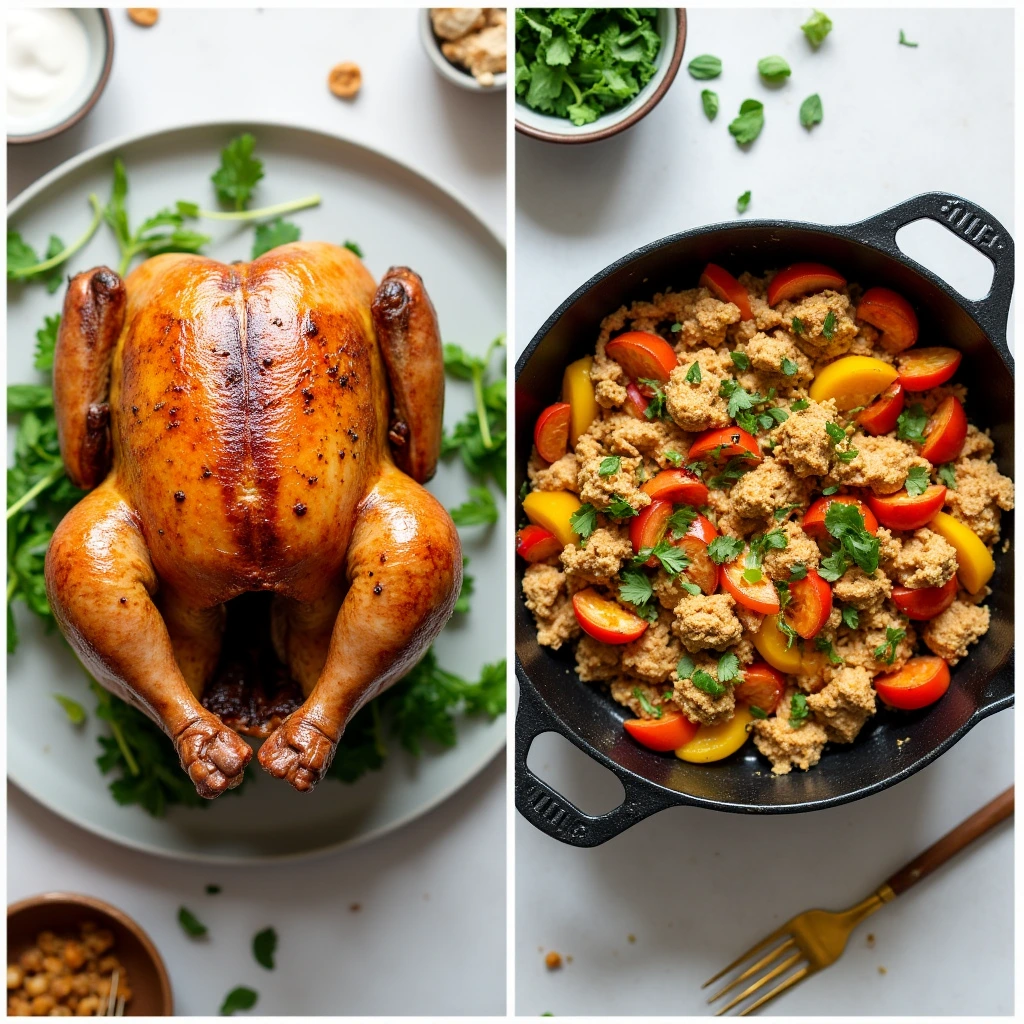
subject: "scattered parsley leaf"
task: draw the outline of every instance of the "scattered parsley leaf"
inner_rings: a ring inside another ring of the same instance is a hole
[[[197,938],[204,936],[208,933],[208,928],[197,919],[194,914],[185,907],[181,905],[178,915],[178,921],[185,932],[191,937]]]
[[[793,376],[797,374],[799,370],[799,367],[797,363],[785,357],[782,357],[780,367],[782,374],[786,376]]]
[[[859,626],[859,610],[851,606],[842,607],[841,615],[842,621],[847,628],[856,630]]]
[[[700,587],[693,583],[685,580],[677,580],[676,584],[692,596],[696,596],[702,593],[702,591]]]
[[[832,641],[824,637],[820,636],[815,639],[815,649],[825,653],[831,665],[836,666],[844,664],[844,660],[835,652]]]
[[[955,490],[956,486],[955,464],[951,462],[938,466],[937,475],[939,479],[947,488]]]
[[[702,378],[700,364],[696,361],[694,361],[689,368],[685,376],[685,381],[692,384],[701,384]]]
[[[701,100],[704,113],[709,121],[713,121],[715,118],[719,109],[719,99],[717,93],[711,90],[705,89],[701,91]]]
[[[841,577],[849,566],[850,562],[844,550],[840,546],[821,560],[818,571],[820,576],[827,582],[832,583]]]
[[[837,319],[833,311],[829,310],[823,323],[822,330],[822,334],[827,340],[831,340],[834,336]]]
[[[238,986],[230,991],[226,996],[219,1010],[219,1015],[231,1015],[240,1010],[250,1010],[257,1004],[258,995],[254,990],[243,986]]]
[[[898,646],[906,635],[906,631],[901,628],[895,629],[887,626],[885,643],[878,646],[874,651],[874,656],[876,660],[882,660],[891,666],[894,662]]]
[[[658,560],[663,568],[670,577],[675,578],[689,567],[690,559],[682,548],[678,547],[663,539],[654,548],[652,553]]]
[[[806,697],[803,693],[795,693],[791,696],[790,705],[790,714],[789,718],[791,727],[798,728],[804,725],[809,716],[809,710]]]
[[[819,10],[815,10],[801,28],[811,45],[816,48],[822,43],[833,27],[831,19],[825,14]]]
[[[722,69],[722,60],[710,54],[703,54],[692,59],[688,65],[689,74],[696,80],[710,80],[720,76]]]
[[[682,656],[677,665],[676,671],[679,679],[684,680],[689,679],[695,669],[695,663],[693,657],[687,654]]]
[[[923,466],[915,465],[909,468],[905,482],[905,487],[908,494],[912,497],[917,496],[924,493],[930,485],[930,480],[928,472]]]
[[[747,190],[737,198],[737,212],[741,214],[747,210],[751,201],[751,191]]]
[[[787,582],[795,582],[805,578],[808,571],[806,564],[802,562],[796,562],[791,566],[790,575]]]
[[[364,257],[363,249],[355,242],[347,239],[343,244],[343,247],[349,250],[361,259]]]
[[[638,687],[634,687],[632,692],[644,711],[655,719],[659,719],[663,717],[663,712],[661,707],[653,705],[643,691]]]
[[[599,466],[599,476],[606,477],[619,472],[621,465],[621,456],[609,456],[603,458]]]
[[[256,227],[251,256],[253,260],[277,246],[300,240],[301,232],[298,226],[285,220],[280,216],[271,222],[260,224]]]
[[[750,365],[750,361],[749,357],[746,353],[738,351],[732,351],[729,353],[732,363],[741,371],[745,371],[749,369]]]
[[[221,152],[221,163],[211,178],[219,199],[224,205],[233,206],[236,211],[244,210],[257,184],[264,177],[262,162],[254,156],[255,138],[251,133],[244,133],[230,141]]]
[[[52,316],[45,316],[43,325],[36,333],[36,345],[34,355],[34,367],[42,372],[52,370],[56,343],[62,314],[56,314]]]
[[[697,669],[693,672],[690,680],[695,687],[715,698],[723,696],[729,688],[716,680],[709,673],[702,669]]]
[[[275,966],[274,959],[278,941],[278,937],[274,928],[269,927],[255,934],[252,944],[254,958],[260,965],[269,970],[273,970]]]
[[[597,527],[597,510],[591,503],[584,503],[571,515],[569,521],[571,529],[585,542]]]
[[[749,705],[749,710],[753,718],[758,719],[767,719],[767,713],[759,707],[755,705]]]
[[[7,277],[11,280],[37,280],[45,284],[48,293],[52,294],[60,288],[64,279],[63,268],[72,255],[85,246],[95,232],[103,217],[103,209],[95,194],[90,194],[88,198],[93,210],[93,217],[85,232],[73,243],[66,247],[58,236],[51,235],[42,258],[37,256],[33,248],[25,242],[20,233],[9,228],[7,234]]]
[[[806,399],[800,399],[790,404],[790,411],[793,412],[803,411],[809,407],[809,401]]]
[[[791,75],[791,68],[783,57],[776,55],[761,58],[757,65],[758,73],[767,81],[773,84],[777,84],[782,82]]]
[[[666,414],[665,395],[662,386],[663,382],[653,379],[639,378],[637,382],[650,388],[654,393],[644,411],[647,419],[665,418]]]
[[[855,505],[837,501],[830,504],[825,515],[825,525],[828,532],[840,542],[841,548],[858,567],[869,576],[877,570],[879,557],[879,540],[866,529],[863,515]]]
[[[909,41],[906,37],[904,32],[901,28],[899,36],[899,44],[908,47],[915,48],[919,46],[918,43]]]
[[[740,663],[738,657],[734,652],[728,651],[721,656],[718,662],[716,672],[719,682],[726,683],[736,679],[740,674]]]
[[[801,503],[793,503],[779,508],[774,511],[773,516],[776,521],[783,521],[794,510],[801,507]]]
[[[793,317],[791,323],[792,332],[798,336],[804,334],[804,326],[802,320],[798,317]]]
[[[697,516],[697,511],[691,506],[683,504],[676,504],[666,523],[666,529],[673,539],[677,540],[686,535]]]
[[[752,99],[746,99],[741,104],[739,114],[730,124],[728,129],[730,133],[740,145],[752,143],[759,135],[764,125],[764,115],[763,104],[759,101]]]
[[[845,430],[829,420],[825,425],[825,430],[832,443],[835,457],[842,462],[851,462],[859,454],[858,450],[851,447]]]
[[[492,525],[498,521],[498,508],[490,491],[487,486],[469,488],[470,498],[460,506],[449,510],[453,522],[458,526],[485,525]]]
[[[719,565],[733,561],[743,552],[745,545],[743,540],[722,534],[711,541],[708,545],[707,552],[712,561]]]
[[[630,518],[638,515],[638,511],[634,508],[623,498],[617,494],[613,494],[605,513],[614,518]]]
[[[923,405],[919,403],[914,403],[899,414],[897,422],[897,434],[900,439],[916,443],[922,443],[926,440],[925,433],[928,421],[928,417]]]
[[[54,698],[64,710],[70,723],[77,726],[83,724],[86,720],[86,713],[84,707],[78,702],[72,699],[59,694],[54,694]]]
[[[776,616],[776,627],[787,639],[786,649],[788,650],[796,643],[802,643],[801,639],[792,626],[782,615]]]
[[[651,581],[647,574],[638,569],[624,569],[620,574],[621,584],[619,588],[619,595],[622,600],[637,607],[645,605],[652,599],[653,591]]]
[[[838,485],[831,485],[822,489],[823,496],[830,496],[838,492],[839,488]]]
[[[823,116],[823,112],[822,103],[819,95],[816,93],[807,97],[801,105],[799,113],[800,122],[803,127],[809,129],[815,124],[821,123]]]
[[[673,466],[677,468],[681,466],[683,461],[683,457],[682,454],[674,450],[670,450],[663,453],[666,460]]]

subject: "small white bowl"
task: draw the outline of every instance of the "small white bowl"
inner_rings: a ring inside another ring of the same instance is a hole
[[[518,132],[542,141],[573,144],[587,143],[608,138],[628,128],[640,120],[655,107],[667,91],[680,69],[686,36],[686,9],[659,8],[656,28],[663,42],[656,59],[657,70],[653,77],[634,98],[621,107],[599,116],[595,122],[577,127],[567,118],[558,117],[535,111],[517,99],[515,106],[515,127]]]
[[[7,119],[6,130],[8,144],[19,144],[43,141],[59,134],[80,121],[96,104],[108,81],[112,65],[114,49],[114,35],[111,17],[107,9],[69,8],[82,24],[88,41],[89,55],[86,73],[73,94],[52,110],[31,119]]]
[[[448,60],[441,51],[440,42],[434,32],[430,16],[430,8],[425,8],[421,10],[420,29],[420,37],[425,52],[440,75],[450,82],[466,90],[484,93],[495,93],[506,89],[507,72],[496,73],[494,84],[486,87],[481,85],[468,70],[455,65]]]

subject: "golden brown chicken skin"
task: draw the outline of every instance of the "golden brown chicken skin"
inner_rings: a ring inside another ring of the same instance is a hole
[[[378,287],[359,259],[343,248],[321,243],[296,243],[277,248],[249,264],[226,265],[195,255],[167,254],[145,261],[122,282],[106,267],[80,274],[69,285],[55,357],[54,386],[62,453],[72,481],[93,489],[59,524],[46,558],[47,589],[58,623],[83,662],[103,685],[150,715],[169,734],[198,793],[211,798],[239,783],[252,752],[246,742],[199,702],[219,658],[227,601],[246,591],[273,591],[272,630],[275,647],[306,699],[266,740],[258,754],[264,769],[306,791],[324,775],[346,724],[358,709],[409,670],[449,619],[461,584],[461,551],[455,527],[444,508],[420,485],[433,474],[440,448],[443,366],[436,316],[419,278],[406,268],[392,268]]]

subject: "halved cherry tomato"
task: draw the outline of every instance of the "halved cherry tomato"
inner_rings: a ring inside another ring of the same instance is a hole
[[[638,554],[643,548],[654,547],[659,543],[665,534],[667,522],[673,511],[672,502],[664,500],[654,500],[630,521],[630,538],[633,546],[634,554]],[[659,564],[653,554],[646,564],[652,568]]]
[[[690,582],[699,587],[704,595],[709,596],[717,591],[720,578],[720,568],[710,557],[707,550],[707,543],[694,536],[688,535],[677,541],[673,541],[674,545],[682,549],[691,562],[682,575]]]
[[[579,537],[570,524],[571,516],[582,506],[576,495],[568,491],[530,491],[522,501],[523,510],[530,522],[551,532],[563,546],[579,543]]]
[[[556,403],[543,410],[536,421],[534,432],[534,441],[539,455],[548,463],[553,463],[567,453],[570,424],[570,403]]]
[[[867,494],[867,503],[881,524],[891,529],[904,530],[915,530],[927,524],[942,507],[945,501],[946,489],[943,485],[930,485],[925,491],[918,495],[910,496],[905,488],[893,494],[882,496]]]
[[[921,450],[921,455],[934,465],[955,460],[961,453],[967,433],[968,425],[967,419],[959,399],[950,394],[938,407],[927,425],[927,437]]]
[[[742,681],[735,685],[734,692],[736,701],[759,709],[769,716],[774,711],[785,690],[785,678],[782,673],[773,668],[764,661],[757,661],[744,668]]]
[[[707,517],[700,513],[698,513],[687,534],[708,543],[719,535],[719,531]]]
[[[899,415],[903,410],[905,398],[903,384],[897,379],[886,388],[875,402],[871,404],[857,415],[856,423],[869,434],[876,436],[885,434],[896,428]]]
[[[765,616],[760,629],[753,635],[753,645],[769,665],[783,673],[794,675],[822,675],[826,662],[824,653],[809,650],[805,644],[803,650],[797,641],[787,647],[789,639],[778,627],[778,615]]]
[[[706,763],[721,760],[739,750],[747,741],[749,737],[748,727],[754,718],[745,705],[738,705],[732,718],[713,726],[700,725],[693,739],[675,751],[677,757],[684,761],[696,763]]]
[[[818,540],[824,540],[830,536],[825,525],[825,516],[830,506],[834,502],[856,506],[864,518],[865,529],[873,535],[877,533],[879,521],[873,513],[871,509],[858,499],[849,495],[836,495],[820,498],[813,503],[804,515],[801,524],[805,533]]]
[[[663,712],[661,719],[626,719],[623,724],[627,732],[638,742],[649,749],[661,752],[673,751],[689,742],[695,735],[699,726],[688,719],[680,712],[676,711]]]
[[[759,571],[760,579],[755,582],[750,582],[743,577],[748,568],[744,563],[750,547],[746,547],[736,560],[721,566],[721,581],[724,588],[739,603],[745,607],[762,614],[774,614],[780,610],[779,596],[772,582],[767,575]]]
[[[721,464],[736,456],[748,456],[751,466],[761,461],[762,456],[756,439],[747,432],[737,427],[727,427],[705,431],[697,437],[691,446],[687,461],[708,461]]]
[[[806,576],[789,584],[790,600],[783,612],[783,617],[802,639],[811,639],[817,635],[831,614],[833,603],[831,586],[813,569],[808,569]]]
[[[835,270],[823,264],[808,262],[794,264],[780,271],[768,285],[767,294],[768,305],[774,306],[781,300],[793,299],[798,296],[826,289],[838,290],[846,286],[846,279]]]
[[[516,553],[526,561],[532,563],[538,562],[560,553],[564,545],[548,530],[535,524],[531,524],[516,531]]]
[[[855,314],[857,318],[873,325],[883,333],[883,344],[888,351],[895,352],[907,349],[914,345],[918,336],[918,322],[916,314],[909,302],[895,292],[883,287],[874,287],[867,290],[862,297]]]
[[[995,563],[989,550],[974,531],[966,525],[947,513],[939,511],[929,523],[929,528],[940,535],[957,551],[958,576],[965,589],[973,594],[981,590],[991,578],[995,570]]]
[[[576,593],[573,598],[573,606],[576,617],[581,627],[588,635],[601,642],[609,644],[624,644],[639,638],[647,630],[648,623],[616,602],[603,597],[594,589],[589,587]]]
[[[658,473],[640,488],[652,498],[687,504],[697,507],[707,504],[708,488],[695,474],[688,470],[682,468],[664,470]]]
[[[668,380],[670,373],[676,366],[678,361],[671,345],[658,335],[640,331],[631,331],[618,336],[606,344],[605,350],[608,357],[618,362],[628,376],[635,381],[643,379],[651,379],[663,382]]]
[[[956,597],[958,586],[955,575],[944,586],[913,589],[904,587],[893,586],[891,596],[893,601],[900,610],[912,620],[923,621],[929,620],[937,616],[952,604]]]
[[[593,361],[593,357],[588,355],[569,364],[563,373],[562,401],[568,403],[571,409],[569,436],[569,443],[574,448],[579,438],[597,417],[599,412],[594,389],[590,376]]]
[[[908,392],[918,392],[927,390],[946,382],[952,377],[962,361],[962,353],[954,349],[945,347],[928,347],[913,350],[900,356],[898,360],[899,379]]]
[[[739,308],[742,320],[749,320],[753,318],[748,292],[733,275],[717,264],[709,263],[705,268],[699,281],[700,286],[706,287],[724,302],[731,302]]]
[[[626,386],[627,397],[624,408],[634,417],[641,420],[646,420],[645,410],[649,404],[649,398],[643,394],[639,388],[632,380]]]
[[[838,410],[845,411],[860,406],[867,406],[898,377],[896,367],[871,356],[843,356],[824,367],[816,376],[809,389],[809,397],[818,403],[833,399]]]
[[[948,664],[941,658],[933,656],[919,656],[910,659],[899,671],[878,676],[874,680],[875,691],[887,705],[902,710],[913,710],[932,704],[945,694],[950,684],[950,674]]]

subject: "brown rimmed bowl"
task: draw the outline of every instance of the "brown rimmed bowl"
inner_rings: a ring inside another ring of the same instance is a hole
[[[117,908],[95,897],[63,892],[50,892],[22,900],[8,906],[7,941],[8,963],[14,963],[22,953],[34,945],[39,932],[76,933],[82,922],[94,921],[99,927],[109,929],[115,937],[114,951],[127,970],[133,995],[125,1008],[125,1016],[173,1016],[173,998],[169,979],[163,960],[149,937],[138,924]]]
[[[591,124],[577,127],[568,120],[534,111],[517,100],[515,104],[515,127],[517,132],[541,141],[568,144],[583,144],[607,139],[627,129],[638,122],[657,106],[672,84],[680,68],[687,34],[686,9],[659,8],[658,28],[663,44],[658,56],[658,69],[655,75],[634,98],[622,107],[604,114]]]

